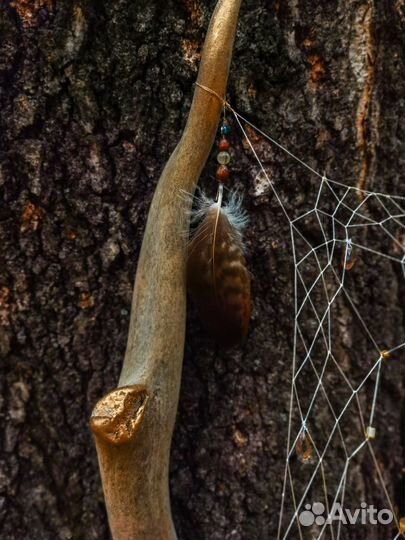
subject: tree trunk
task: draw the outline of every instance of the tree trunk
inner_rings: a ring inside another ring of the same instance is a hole
[[[1,3],[0,38],[0,185],[1,193],[0,338],[1,372],[0,537],[5,540],[85,540],[110,538],[96,456],[87,420],[96,401],[117,385],[125,350],[134,275],[149,205],[159,174],[179,139],[190,106],[204,35],[215,1],[189,0],[162,2],[64,2],[15,0]],[[248,264],[252,275],[253,312],[248,340],[241,348],[223,352],[205,336],[192,305],[189,311],[182,385],[171,459],[171,498],[176,529],[180,540],[260,540],[276,538],[284,471],[293,348],[294,274],[289,225],[274,196],[257,185],[258,166],[234,121],[230,138],[233,146],[232,183],[244,192],[250,223],[246,238]],[[405,195],[402,179],[405,172],[405,7],[400,0],[330,2],[245,0],[241,13],[227,97],[236,110],[318,170],[334,180],[363,189]],[[367,325],[386,349],[404,341],[403,272],[385,259],[372,260],[360,255],[348,282]],[[377,437],[372,445],[391,497],[400,480],[403,455],[400,434],[400,404],[403,397],[403,354],[397,353],[384,364],[376,412]],[[290,216],[308,211],[320,180],[260,136],[249,132]],[[339,323],[334,339],[348,379],[359,382],[375,358],[345,296],[337,299],[334,313]],[[363,500],[380,508],[388,507],[368,452],[360,453],[348,475],[347,507],[358,507]],[[392,537],[392,527],[345,527],[340,537],[372,540]],[[354,413],[341,425],[348,447],[359,433],[359,419]],[[343,407],[346,398],[339,377],[330,377],[327,389]],[[214,189],[215,151],[200,180],[209,192]],[[321,432],[330,428],[320,405],[311,421]],[[367,412],[373,388],[370,383],[359,398]],[[295,464],[293,470],[298,493],[306,479]],[[338,444],[327,454],[330,462],[342,460]],[[380,250],[388,249],[386,235],[375,234]],[[309,223],[305,232],[316,236]],[[330,496],[337,490],[331,479]]]

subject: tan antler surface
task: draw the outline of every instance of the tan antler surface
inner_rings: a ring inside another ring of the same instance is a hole
[[[109,522],[114,540],[176,540],[176,535],[171,516],[168,481],[170,446],[177,408],[184,347],[186,306],[185,269],[186,239],[184,233],[188,226],[190,200],[180,194],[183,190],[193,193],[202,169],[209,155],[215,136],[222,106],[220,99],[197,85],[189,116],[181,139],[163,171],[151,204],[136,275],[127,348],[118,387],[100,400],[94,408],[90,423],[95,438]],[[222,96],[225,92],[241,0],[219,0],[206,36],[198,78],[199,84]]]

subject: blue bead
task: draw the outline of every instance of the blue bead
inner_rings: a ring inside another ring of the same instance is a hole
[[[227,125],[222,125],[221,128],[221,135],[225,136],[229,134],[230,132],[230,127]]]

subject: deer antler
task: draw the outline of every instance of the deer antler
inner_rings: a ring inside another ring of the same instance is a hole
[[[214,140],[222,105],[217,96],[223,96],[225,92],[241,0],[219,0],[207,33],[195,93],[184,133],[161,175],[150,208],[136,275],[127,348],[118,387],[100,400],[94,408],[90,422],[95,439],[110,527],[114,540],[175,540],[176,536],[171,515],[168,484],[169,454],[178,401],[184,345],[186,308],[185,269],[186,240],[183,232],[187,230],[190,201],[179,195],[182,190],[193,193],[202,169],[207,159]]]

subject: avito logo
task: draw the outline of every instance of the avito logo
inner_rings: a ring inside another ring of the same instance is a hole
[[[383,509],[379,510],[372,505],[368,505],[364,502],[361,503],[360,507],[352,511],[343,507],[338,503],[333,504],[329,514],[325,516],[325,507],[323,503],[319,502],[305,505],[305,510],[299,514],[299,521],[302,526],[310,526],[314,524],[321,526],[332,523],[334,521],[339,521],[345,524],[380,524],[385,525],[390,524],[393,520],[393,514],[391,510],[387,509]]]

